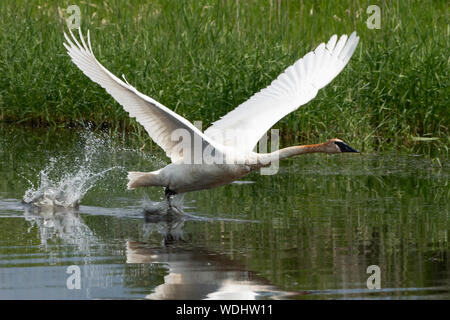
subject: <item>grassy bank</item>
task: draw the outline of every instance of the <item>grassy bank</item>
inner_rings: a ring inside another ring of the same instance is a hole
[[[116,75],[126,74],[129,83],[192,121],[202,120],[205,127],[267,85],[285,68],[333,34],[349,33],[356,29],[361,37],[360,44],[347,68],[310,103],[277,123],[286,141],[298,143],[315,142],[337,136],[365,151],[384,150],[399,150],[418,153],[448,155],[449,139],[449,21],[447,1],[378,1],[381,11],[381,30],[367,29],[367,5],[378,4],[372,1],[276,1],[225,0],[211,1],[117,1],[19,1],[5,0],[0,2],[0,118],[5,123],[38,126],[67,126],[92,124],[114,131],[128,131],[144,138],[143,131],[102,88],[88,80],[70,61],[62,45],[65,26],[63,9],[76,3],[81,9],[83,31],[90,29],[94,50],[99,60]]]

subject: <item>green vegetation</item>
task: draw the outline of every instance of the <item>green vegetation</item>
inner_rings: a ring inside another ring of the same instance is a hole
[[[202,120],[205,127],[267,85],[283,70],[333,34],[351,33],[355,29],[361,37],[360,44],[347,68],[311,102],[279,122],[276,127],[280,128],[285,142],[294,143],[316,142],[337,136],[368,152],[378,150],[397,150],[447,157],[449,149],[449,36],[448,1],[368,1],[356,0],[334,1],[269,1],[243,0],[191,1],[161,0],[148,2],[134,1],[22,1],[2,0],[0,4],[0,120],[9,124],[59,127],[92,125],[118,132],[131,132],[139,137],[145,137],[143,129],[135,123],[103,89],[86,78],[70,61],[62,45],[65,26],[65,8],[76,3],[81,9],[83,31],[89,29],[97,58],[116,75],[126,74],[128,81],[140,90],[192,121]],[[381,11],[381,29],[368,30],[366,8],[372,4],[379,4]]]

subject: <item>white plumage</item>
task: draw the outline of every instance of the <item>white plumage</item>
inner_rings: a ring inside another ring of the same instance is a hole
[[[80,29],[79,34],[81,41],[81,45],[70,31],[73,41],[65,34],[67,44],[64,43],[69,55],[80,70],[92,80],[101,86],[117,101],[121,104],[131,117],[135,117],[138,122],[144,127],[150,136],[166,153],[169,158],[174,162],[182,160],[179,154],[172,151],[178,142],[170,139],[172,131],[181,128],[186,130],[194,136],[196,136],[210,144],[215,145],[212,140],[207,137],[198,129],[188,121],[174,112],[153,99],[143,94],[126,82],[122,81],[110,72],[98,62],[93,53],[90,41],[90,36],[88,30],[88,45],[86,44]]]
[[[143,186],[163,186],[172,193],[191,191],[214,187],[231,182],[262,166],[267,166],[272,161],[300,154],[315,152],[335,153],[356,151],[338,139],[333,139],[321,144],[286,148],[269,154],[258,154],[252,151],[259,140],[277,121],[313,99],[319,90],[332,81],[342,70],[348,62],[356,49],[359,39],[354,31],[348,39],[345,34],[338,39],[336,35],[332,36],[326,45],[322,43],[314,51],[310,52],[289,67],[266,88],[262,90],[214,123],[203,133],[187,120],[151,98],[141,93],[127,82],[120,80],[99,63],[93,53],[88,32],[86,43],[79,29],[80,43],[70,31],[71,39],[65,34],[66,43],[64,45],[73,61],[82,72],[105,89],[133,117],[144,127],[150,136],[166,153],[173,163],[157,171],[147,173],[141,172],[129,172],[128,189]],[[192,160],[194,149],[179,151],[179,141],[172,141],[171,134],[178,129],[185,129],[194,143],[200,141],[202,154],[206,149],[209,153],[222,154],[227,164],[189,164],[187,160]]]
[[[274,124],[287,115],[314,98],[319,90],[332,81],[342,70],[348,62],[355,50],[359,39],[354,31],[348,40],[346,35],[341,36],[336,45],[337,35],[332,36],[327,45],[322,42],[314,51],[310,52],[289,67],[281,74],[267,87],[255,94],[249,99],[217,121],[204,132],[213,139],[218,135],[224,136],[223,132],[228,131],[227,138],[223,143],[228,146],[232,146],[245,151],[249,151],[253,149],[259,140]],[[239,136],[233,136],[233,132],[237,132],[243,128],[251,135],[242,140]]]

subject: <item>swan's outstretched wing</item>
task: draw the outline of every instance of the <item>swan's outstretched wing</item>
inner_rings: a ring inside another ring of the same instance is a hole
[[[202,147],[201,150],[208,146],[215,148],[218,144],[213,141],[205,135],[190,122],[151,98],[141,93],[127,82],[125,82],[116,77],[98,62],[93,53],[88,30],[88,45],[87,45],[79,28],[79,33],[81,45],[70,31],[72,40],[65,33],[66,42],[64,45],[73,61],[82,72],[105,89],[113,98],[121,104],[131,117],[135,117],[137,121],[144,127],[150,136],[166,153],[169,158],[174,162],[185,159],[188,154],[185,150],[180,150],[181,145],[179,141],[171,138],[172,133],[178,129],[182,131],[177,131],[174,137],[184,136],[182,134],[189,134],[189,138],[193,141],[200,142]],[[195,150],[191,142],[192,147],[190,151]],[[194,159],[191,154],[189,159]]]
[[[224,116],[204,132],[214,140],[228,146],[233,146],[244,151],[251,151],[265,133],[278,121],[315,97],[318,91],[332,81],[342,70],[349,61],[357,46],[359,38],[354,31],[349,38],[343,34],[337,42],[337,36],[333,35],[327,44],[322,43],[313,51],[308,53],[287,69],[266,88],[255,94],[248,100]]]

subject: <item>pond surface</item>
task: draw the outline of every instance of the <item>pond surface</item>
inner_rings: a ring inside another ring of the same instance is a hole
[[[449,243],[450,213],[449,209],[450,189],[448,182],[450,167],[447,162],[435,163],[421,156],[388,154],[306,155],[282,162],[278,175],[268,176],[252,173],[243,181],[215,189],[186,194],[183,201],[186,218],[173,221],[155,221],[144,214],[144,208],[162,199],[163,191],[158,188],[126,191],[126,174],[127,170],[150,171],[165,165],[168,161],[159,150],[133,148],[120,139],[71,130],[32,131],[3,126],[0,130],[0,298],[57,299],[129,298],[134,299],[213,299],[222,298],[273,299],[385,299],[450,298],[450,276]],[[50,192],[59,201],[79,202],[79,208],[56,209],[49,207],[38,208],[21,203]],[[367,280],[372,274],[366,270],[371,265],[379,266],[380,289],[368,289]]]

